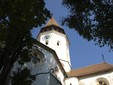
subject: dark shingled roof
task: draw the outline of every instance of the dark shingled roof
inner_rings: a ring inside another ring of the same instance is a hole
[[[101,73],[99,72],[104,72],[108,71],[113,70],[113,65],[112,64],[104,63],[99,63],[101,64],[96,64],[82,68],[77,69],[73,70],[71,70],[68,74],[70,77],[74,77],[72,76],[76,77],[80,77],[89,75],[94,74]]]
[[[40,31],[40,33],[49,31],[54,30],[55,30],[61,33],[65,34],[64,30],[61,28],[53,25],[49,25],[51,26],[43,27]]]

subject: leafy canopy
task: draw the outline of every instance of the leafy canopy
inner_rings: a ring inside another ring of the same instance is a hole
[[[44,0],[9,0],[0,0],[0,83],[1,85],[5,85],[5,83],[7,79],[8,75],[10,72],[15,62],[19,59],[23,62],[26,62],[30,61],[29,54],[30,50],[31,51],[34,41],[36,40],[32,38],[31,31],[34,27],[38,27],[45,23],[45,22],[50,16],[50,12],[45,8],[45,4]],[[23,70],[23,72],[26,71],[29,73],[30,73],[29,70]],[[17,75],[18,74],[14,75],[17,76]],[[23,64],[22,62],[21,64]],[[21,71],[20,73],[22,73]]]
[[[63,24],[65,24],[69,26],[69,28],[75,29],[79,34],[80,35],[89,41],[90,40],[94,40],[96,43],[97,44],[101,47],[105,45],[108,45],[112,50],[113,48],[113,35],[112,37],[113,33],[113,0],[63,0],[62,4],[69,10],[70,10],[70,14],[65,18],[61,21],[63,21]]]

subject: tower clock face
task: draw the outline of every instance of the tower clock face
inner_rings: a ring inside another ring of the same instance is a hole
[[[45,40],[49,40],[51,37],[51,35],[45,35],[43,39]]]

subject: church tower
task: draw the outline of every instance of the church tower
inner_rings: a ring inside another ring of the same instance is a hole
[[[58,24],[53,17],[52,17],[45,26],[41,29],[39,34],[37,40],[49,47],[55,51],[60,61],[66,72],[69,72],[71,69],[70,55],[69,52],[69,42],[68,38],[65,33],[64,31],[65,30],[61,28]]]

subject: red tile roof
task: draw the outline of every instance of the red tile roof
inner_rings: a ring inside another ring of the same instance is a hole
[[[55,31],[65,34],[64,29],[61,28],[53,17],[47,22],[47,23],[40,31],[40,33],[49,31],[53,30],[57,30]]]
[[[45,27],[53,25],[60,27],[54,18],[52,17],[47,23],[45,26]]]
[[[80,77],[89,75],[98,73],[108,71],[113,70],[113,65],[112,64],[104,63],[99,63],[101,64],[97,64],[89,66],[86,67],[73,70],[71,70],[68,74],[70,77],[75,76],[76,77]]]

